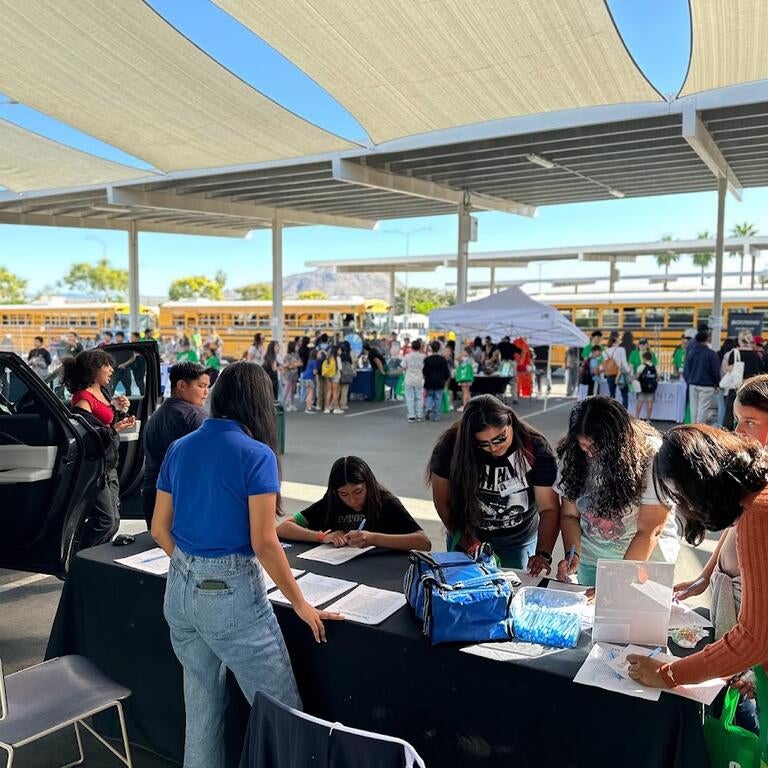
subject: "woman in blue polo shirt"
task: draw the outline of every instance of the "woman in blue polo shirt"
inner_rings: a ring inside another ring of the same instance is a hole
[[[271,381],[262,367],[243,361],[226,366],[212,393],[211,415],[197,431],[174,442],[164,459],[157,482],[157,496],[151,535],[171,558],[164,603],[173,648],[184,669],[184,689],[186,716],[185,768],[207,768],[224,765],[223,727],[225,706],[225,668],[230,669],[250,702],[258,689],[295,708],[301,705],[283,638],[264,587],[262,566],[288,599],[299,617],[309,625],[317,642],[326,641],[322,618],[337,618],[307,604],[293,576],[274,529],[280,489],[276,453],[277,437]]]

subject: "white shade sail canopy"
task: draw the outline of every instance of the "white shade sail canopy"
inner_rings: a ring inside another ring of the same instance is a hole
[[[690,0],[692,31],[692,46],[690,67],[680,95],[685,96],[730,85],[768,79],[768,58],[765,51],[765,42],[768,37],[768,3],[764,0]]]
[[[163,171],[207,168],[290,158],[350,148],[354,145],[307,122],[273,102],[231,73],[182,35],[142,0],[0,0],[0,91],[14,99],[146,161]]]
[[[604,0],[441,0],[437,2],[415,2],[411,0],[295,0],[279,4],[272,0],[213,0],[217,4],[304,70],[353,114],[376,143],[405,136],[499,119],[590,106],[662,100],[627,53]]]
[[[523,337],[532,345],[549,345],[584,346],[588,341],[587,336],[558,310],[534,300],[519,288],[514,287],[475,301],[434,310],[429,313],[430,328],[453,330],[461,337],[490,336],[497,340],[504,336]]]
[[[112,182],[147,177],[149,172],[102,159],[63,145],[6,121],[0,119],[0,184],[15,192],[22,192],[44,188],[59,188]]]

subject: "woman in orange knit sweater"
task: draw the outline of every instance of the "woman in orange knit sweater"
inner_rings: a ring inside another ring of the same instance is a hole
[[[664,663],[649,657],[632,655],[628,656],[630,677],[650,687],[666,688],[718,678],[729,678],[755,665],[768,663],[768,569],[765,565],[765,554],[768,550],[768,457],[757,441],[708,426],[678,426],[666,433],[654,464],[654,474],[658,492],[675,502],[678,516],[683,520],[686,540],[695,545],[702,541],[705,531],[719,531],[732,526],[737,537],[737,551],[742,583],[741,608],[736,625],[720,639],[699,652],[671,663]]]

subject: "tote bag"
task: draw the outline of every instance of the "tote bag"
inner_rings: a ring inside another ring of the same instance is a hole
[[[724,390],[738,389],[743,382],[744,372],[744,364],[741,360],[739,349],[737,348],[731,351],[732,369],[724,374],[719,383],[719,387]]]

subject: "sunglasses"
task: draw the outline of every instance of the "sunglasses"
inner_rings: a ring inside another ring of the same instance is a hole
[[[477,447],[481,449],[487,451],[496,446],[501,445],[508,439],[507,428],[504,431],[495,437],[487,441],[477,441]]]

